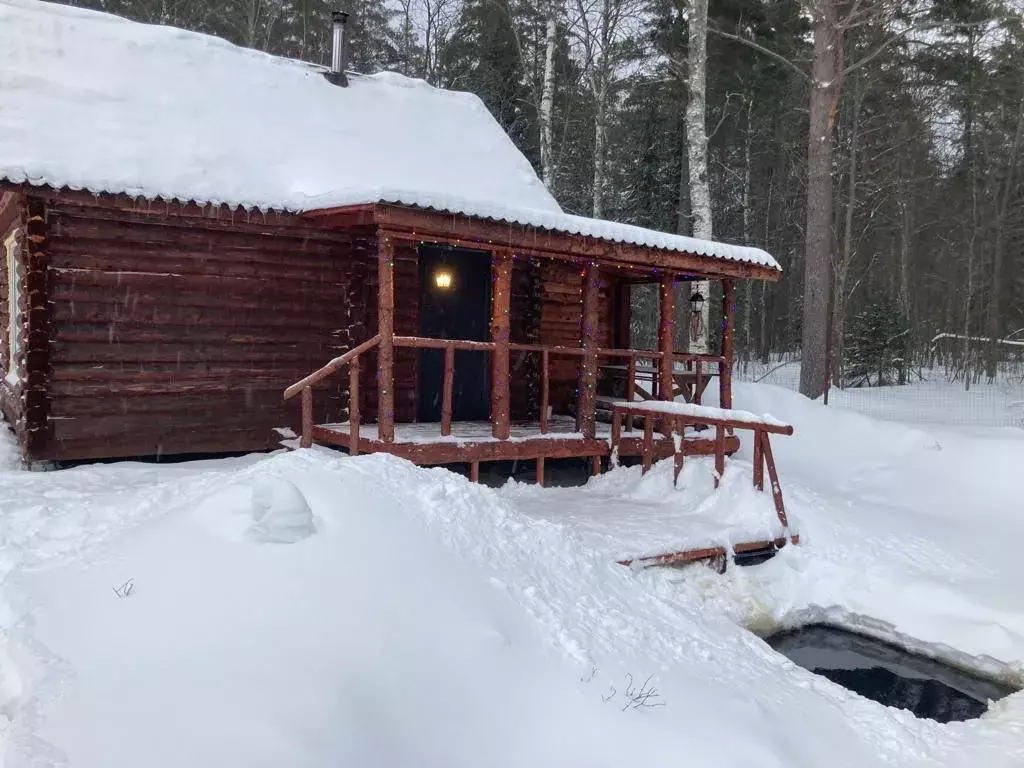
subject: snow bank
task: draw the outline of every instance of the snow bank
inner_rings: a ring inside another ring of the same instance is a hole
[[[1024,533],[1024,500],[1018,476],[1024,463],[1024,431],[1010,430],[983,437],[935,428],[883,422],[840,408],[826,407],[787,390],[763,385],[735,384],[734,399],[757,410],[768,409],[795,426],[793,439],[772,442],[788,507],[800,516],[802,540],[809,545],[789,552],[759,572],[767,579],[763,586],[779,596],[775,609],[778,620],[791,623],[802,611],[831,606],[888,623],[897,634],[1021,664],[1024,660],[1024,597],[1009,585],[1024,582],[1024,565],[1010,541],[1020,541]],[[739,456],[750,457],[750,447],[745,443]]]
[[[392,72],[351,77],[348,89],[329,84],[320,67],[240,48],[214,37],[168,27],[138,24],[110,15],[31,0],[0,0],[0,180],[117,193],[155,199],[193,201],[250,208],[300,211],[354,204],[389,202],[522,224],[611,240],[779,267],[763,250],[710,242],[564,214],[534,171],[477,96],[438,89]]]
[[[672,461],[657,462],[649,473],[642,475],[640,466],[625,468],[595,478],[584,488],[540,488],[533,484],[511,483],[499,492],[523,514],[558,525],[573,536],[577,536],[589,550],[609,561],[632,560],[714,546],[731,547],[736,544],[775,540],[799,532],[799,520],[790,515],[790,532],[785,530],[778,519],[770,494],[759,492],[752,485],[752,464],[744,461],[729,461],[718,491],[714,487],[714,468],[712,459],[691,457],[685,463],[677,484],[673,485]]]
[[[786,498],[804,542],[756,569],[733,568],[722,578],[703,568],[638,572],[612,564],[597,540],[553,514],[533,514],[545,504],[566,516],[634,502],[640,509],[713,503],[724,520],[749,503],[745,462],[733,461],[716,503],[706,492],[706,462],[687,462],[686,488],[673,493],[667,464],[644,477],[619,469],[576,491],[515,486],[492,491],[440,469],[424,470],[384,455],[345,459],[320,450],[189,466],[99,465],[45,474],[7,471],[0,475],[0,595],[0,739],[6,765],[139,766],[435,766],[614,765],[685,760],[735,766],[1018,766],[1024,763],[1024,693],[1009,697],[978,721],[942,725],[870,702],[791,664],[741,625],[773,626],[808,617],[858,623],[871,616],[875,632],[914,638],[928,649],[993,657],[993,669],[1018,669],[1024,655],[1020,514],[1013,467],[1019,467],[1024,441],[981,439],[965,442],[818,406],[774,388],[737,386],[736,401],[794,424],[797,437],[778,441],[776,452]],[[284,522],[273,538],[249,535],[255,520]],[[663,706],[631,708],[647,680]]]

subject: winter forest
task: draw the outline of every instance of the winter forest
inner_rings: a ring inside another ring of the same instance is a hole
[[[565,210],[669,231],[764,247],[780,260],[786,275],[777,286],[744,285],[737,299],[737,351],[741,360],[768,361],[781,354],[802,357],[801,392],[820,395],[829,370],[835,384],[900,383],[917,367],[940,364],[967,385],[1024,356],[1024,4],[1017,0],[668,0],[343,0],[339,9],[349,11],[350,70],[366,73],[389,69],[478,95],[528,158]],[[323,0],[88,0],[79,3],[139,20],[212,33],[242,45],[317,63],[329,62],[331,2]],[[639,285],[634,295],[634,344],[655,338],[657,297]],[[294,140],[301,141],[301,116],[296,116]]]

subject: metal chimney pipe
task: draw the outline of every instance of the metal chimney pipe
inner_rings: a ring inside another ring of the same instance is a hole
[[[330,71],[327,78],[333,83],[344,87],[348,85],[347,79],[345,75],[345,68],[347,64],[347,21],[349,14],[341,11],[332,11],[332,55]]]

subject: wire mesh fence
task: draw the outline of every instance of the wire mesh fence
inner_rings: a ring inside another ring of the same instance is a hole
[[[894,383],[830,388],[828,400],[830,406],[848,408],[877,418],[915,423],[968,427],[1024,427],[1024,359],[1008,359],[999,362],[995,376],[991,378],[979,371],[967,374],[959,363],[930,360],[905,372],[902,384]],[[771,355],[768,361],[737,361],[733,380],[768,384],[798,390],[800,374],[800,359],[798,354]]]

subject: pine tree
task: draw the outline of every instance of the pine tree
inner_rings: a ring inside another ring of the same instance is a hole
[[[467,0],[457,20],[453,35],[439,55],[440,82],[443,87],[475,93],[482,99],[493,116],[519,146],[528,143],[529,125],[523,110],[528,96],[524,80],[524,69],[517,37],[513,12],[508,0]]]
[[[905,381],[905,362],[903,358],[903,338],[908,331],[904,323],[904,317],[897,303],[883,300],[874,300],[855,315],[848,327],[844,376],[844,384],[851,387],[874,386],[886,386]]]

